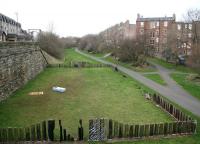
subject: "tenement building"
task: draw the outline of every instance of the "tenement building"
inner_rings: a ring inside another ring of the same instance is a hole
[[[148,50],[152,54],[158,55],[162,53],[167,47],[167,37],[168,31],[172,24],[175,23],[175,15],[172,16],[174,17],[160,17],[148,18],[144,18],[138,14],[137,17],[136,24],[136,28],[137,38],[141,38],[142,37],[145,44]]]
[[[118,44],[121,40],[128,39],[135,39],[136,35],[136,28],[135,24],[130,24],[130,23],[127,19],[127,21],[123,23],[123,22],[120,23],[110,27],[107,29],[101,32],[100,34],[108,45],[110,43],[114,43]]]
[[[176,22],[176,17],[174,13],[172,17],[162,17],[144,18],[138,14],[137,17],[136,24],[136,28],[137,38],[139,38],[143,40],[148,51],[150,55],[154,55],[156,56],[163,57],[163,55],[166,55],[167,51],[170,55],[169,51],[177,55],[189,55],[191,54],[192,40],[192,23],[178,22]]]
[[[0,41],[21,41],[30,40],[31,38],[31,36],[25,31],[21,28],[21,24],[10,18],[0,13]]]

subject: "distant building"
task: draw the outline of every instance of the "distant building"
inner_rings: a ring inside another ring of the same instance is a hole
[[[21,28],[21,24],[10,18],[0,13],[0,41],[23,41],[30,40],[31,38],[31,37],[26,31]]]
[[[145,44],[151,54],[155,54],[157,55],[162,53],[165,48],[166,50],[167,44],[167,35],[169,27],[174,23],[175,23],[175,15],[172,16],[174,17],[160,17],[148,18],[144,18],[138,14],[137,17],[136,24],[136,28],[137,38],[139,37],[143,37],[144,39]]]
[[[127,21],[123,23],[122,21],[120,24],[117,24],[101,32],[100,34],[108,45],[112,43],[115,43],[117,45],[121,40],[128,39],[135,39],[136,37],[136,29],[135,24],[130,24],[128,20]]]
[[[172,17],[160,17],[148,18],[144,18],[138,14],[137,17],[136,24],[136,28],[137,38],[143,38],[146,47],[151,55],[162,57],[170,47],[172,51],[178,55],[189,55],[191,54],[192,42],[192,23],[178,22],[176,22],[176,17],[174,13]]]

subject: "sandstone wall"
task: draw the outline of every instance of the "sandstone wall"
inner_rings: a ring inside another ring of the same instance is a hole
[[[36,43],[21,43],[23,42],[17,43],[9,43],[5,42],[7,43],[0,43],[0,101],[4,100],[16,90],[21,87],[30,80],[32,79],[38,74],[45,68],[47,64],[44,57],[43,56],[39,47]]]

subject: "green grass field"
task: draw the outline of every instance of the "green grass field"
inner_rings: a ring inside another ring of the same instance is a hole
[[[159,74],[144,74],[144,76],[162,85],[166,85],[166,83]]]
[[[73,69],[65,69],[48,68],[35,79],[29,82],[26,86],[19,90],[4,102],[0,106],[0,127],[16,127],[25,126],[46,120],[51,118],[56,120],[60,119],[63,120],[63,126],[68,128],[73,135],[77,134],[78,119],[83,119],[85,129],[88,130],[88,120],[91,118],[102,117],[111,119],[126,123],[150,123],[167,122],[172,120],[170,116],[164,113],[150,102],[144,98],[141,90],[137,88],[138,83],[130,78],[124,78],[120,73],[114,72],[111,68]],[[53,86],[61,86],[67,89],[65,93],[62,94],[51,91]],[[31,96],[27,94],[33,91],[43,91],[45,95],[37,96]]]
[[[110,57],[106,57],[105,60],[106,60],[113,63],[121,65],[125,67],[133,70],[139,72],[152,72],[156,71],[156,69],[152,67],[148,66],[149,67],[135,67],[130,64],[132,63],[126,63],[119,61],[118,62],[115,58],[114,60],[114,57],[108,56]]]
[[[77,62],[81,62],[79,61],[84,62],[86,62],[94,64],[98,64],[99,62],[93,60],[77,53],[76,54],[75,49],[71,48],[67,48],[69,49],[65,49],[65,54],[64,63]]]
[[[68,128],[68,132],[74,136],[77,135],[78,122],[80,118],[83,119],[84,130],[85,136],[87,136],[88,124],[88,119],[99,117],[111,118],[120,122],[129,123],[148,123],[167,122],[172,121],[171,117],[156,107],[149,101],[145,100],[143,95],[143,91],[153,92],[152,90],[146,87],[129,77],[123,77],[121,73],[115,72],[109,68],[81,68],[83,69],[75,68],[47,68],[34,79],[30,81],[22,88],[18,90],[11,96],[7,100],[0,103],[0,127],[7,127],[9,126],[14,127],[27,126],[52,118],[57,120],[61,119],[63,123],[63,128]],[[198,123],[197,134],[192,136],[180,137],[169,139],[164,138],[157,140],[144,140],[136,142],[121,142],[119,143],[155,144],[153,143],[172,144],[198,144],[200,141],[200,124]],[[65,51],[68,56],[65,62],[76,61],[78,56],[79,61],[85,61],[83,60],[91,61],[91,63],[95,63],[94,61],[75,53],[73,49],[70,49]],[[66,87],[66,93],[57,93],[52,91],[52,86],[59,86]],[[27,94],[32,91],[43,91],[45,95],[37,96],[31,96]],[[188,114],[200,121],[200,118],[183,109]]]
[[[186,79],[186,76],[187,78],[188,74],[180,74],[172,73],[171,76],[176,82],[180,85],[187,91],[192,95],[199,99],[200,99],[200,84],[198,83],[196,83],[192,81]]]
[[[182,72],[187,73],[196,73],[196,71],[195,70],[188,67],[182,65],[178,65],[176,66],[175,64],[171,63],[169,63],[161,59],[155,58],[149,58],[149,60],[158,64],[166,68],[171,69],[173,70]]]

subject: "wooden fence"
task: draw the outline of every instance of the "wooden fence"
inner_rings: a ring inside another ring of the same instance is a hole
[[[162,109],[173,117],[178,121],[197,121],[191,118],[191,117],[175,107],[175,106],[171,104],[163,98],[160,96],[156,94],[154,94],[152,98],[153,102],[155,102],[155,104],[160,106]]]
[[[72,137],[68,132],[67,134],[67,129],[63,128],[61,122],[61,120],[59,120],[59,138],[55,138],[54,130],[55,128],[55,120],[47,120],[49,121],[44,121],[41,123],[40,123],[23,128],[0,128],[0,143],[18,142],[25,141],[65,141],[74,141],[74,137]],[[83,133],[82,120],[79,121],[80,125],[78,128],[78,140],[83,140]]]
[[[108,67],[112,67],[110,65],[104,64],[95,64],[83,62],[77,62],[79,63],[75,63],[61,64],[48,64],[47,67],[54,68],[95,68]]]
[[[97,139],[100,134],[97,133],[99,128],[100,129],[106,129],[104,133],[105,134],[107,135],[107,139],[120,138],[138,138],[149,137],[158,136],[179,135],[185,135],[192,134],[196,133],[197,123],[197,121],[193,119],[189,116],[178,109],[173,105],[160,96],[156,94],[155,93],[152,97],[152,102],[163,109],[168,114],[174,118],[175,120],[174,122],[170,122],[150,124],[124,124],[117,121],[115,121],[111,119],[103,119],[97,120],[99,119],[93,119],[89,120],[89,131],[93,131],[92,135],[90,136],[90,132],[89,135],[89,140],[92,141],[94,140],[90,138],[90,137],[94,138],[96,138],[95,141],[101,141],[101,139]],[[98,124],[98,130],[95,125],[97,122],[108,123],[103,125],[104,126],[103,128],[101,124]]]

